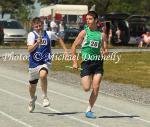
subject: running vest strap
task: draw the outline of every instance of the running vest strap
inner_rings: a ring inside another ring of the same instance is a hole
[[[88,60],[99,60],[101,57],[101,52],[100,54],[101,50],[102,40],[102,35],[100,31],[92,31],[88,28],[90,27],[87,27],[85,28],[86,34],[82,43],[82,50],[81,48],[82,59],[83,61]]]
[[[45,64],[46,63],[50,61],[51,60],[50,56],[51,58],[51,41],[49,37],[46,32],[47,31],[45,31],[42,37],[42,41],[40,45],[40,46],[37,47],[34,51],[30,53],[29,60],[29,68],[34,68],[38,66],[39,65]],[[38,36],[34,31],[33,33],[35,37],[35,43],[36,41],[38,37]]]

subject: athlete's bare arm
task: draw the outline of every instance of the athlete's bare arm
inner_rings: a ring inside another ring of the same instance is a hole
[[[85,30],[82,30],[76,38],[73,44],[72,45],[71,49],[73,64],[73,68],[77,69],[78,68],[76,54],[76,48],[80,43],[81,45],[81,43],[83,40],[86,33]]]
[[[60,44],[64,50],[64,53],[67,57],[67,54],[68,56],[67,49],[63,40],[59,37],[58,40]]]
[[[27,48],[29,53],[33,52],[41,42],[41,38],[38,38],[36,42],[37,43],[35,43],[32,45],[28,45]]]
[[[107,37],[105,33],[102,33],[102,49],[103,55],[108,55],[108,50],[107,41]]]

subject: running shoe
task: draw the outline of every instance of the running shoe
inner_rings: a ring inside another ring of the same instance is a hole
[[[88,118],[95,119],[97,117],[93,115],[93,112],[89,111],[85,113],[85,116]]]
[[[28,109],[30,113],[34,111],[35,107],[35,102],[37,98],[37,96],[34,96],[32,100],[29,102]]]
[[[46,107],[50,105],[50,103],[48,97],[44,97],[43,100],[43,107]]]

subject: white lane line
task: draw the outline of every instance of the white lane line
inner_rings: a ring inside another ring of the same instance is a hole
[[[65,116],[70,119],[80,122],[80,123],[89,125],[93,127],[102,127],[100,126],[95,124],[84,120],[79,119],[70,115],[62,115]],[[11,92],[0,88],[1,93],[2,92],[10,95],[18,98],[26,101],[29,101],[27,98],[23,97]],[[45,108],[47,109],[54,112],[59,113],[64,113],[62,112],[61,112],[55,109],[48,107]],[[43,108],[42,104],[41,104],[38,102],[35,103],[37,104],[41,107]],[[31,127],[30,125],[29,127]]]
[[[107,94],[109,93],[102,91],[100,91],[98,92],[108,96],[114,97],[120,99],[120,97],[116,95],[111,94]],[[144,104],[146,106],[150,106],[150,104],[145,104],[135,100],[128,98],[126,99],[128,100],[135,103],[140,104]],[[52,80],[51,79],[55,81],[56,82],[59,81],[55,78],[50,77],[49,79],[48,77],[48,80]],[[76,82],[76,84],[80,84],[80,82]],[[107,82],[105,81],[104,80],[105,84],[107,84],[109,83],[105,83]],[[65,83],[64,81],[63,84]],[[74,85],[76,86],[75,83]],[[58,82],[58,83],[59,83],[60,82]]]
[[[49,92],[62,96],[66,97],[70,99],[84,103],[88,104],[88,101],[83,100],[75,97],[70,96],[60,93],[57,92],[52,90],[48,90]],[[118,110],[113,109],[100,105],[95,104],[94,106],[97,107],[102,108],[109,111],[117,113],[122,115],[129,116],[131,115],[126,113],[125,113],[117,111]],[[150,121],[143,119],[135,117],[132,118],[136,119],[147,123],[150,123]]]
[[[51,90],[48,90],[48,91],[56,94],[62,96],[66,97],[70,99],[85,103],[87,104],[88,102],[82,99],[81,99],[67,95],[59,92],[59,93],[55,91]],[[96,107],[102,108],[109,111],[113,112],[123,115],[127,116],[125,115],[129,115],[131,114],[124,113],[111,108],[109,108],[105,106],[95,104]],[[28,83],[26,82],[21,80],[15,79],[17,78],[12,78],[9,76],[10,77],[3,75],[0,74],[0,76],[5,78],[19,82],[26,84]],[[143,119],[135,117],[132,119],[135,119],[146,123],[150,123],[150,121],[148,120]]]
[[[18,119],[17,119],[10,115],[0,110],[0,114],[1,114],[10,119],[14,121],[23,125],[27,127],[32,127],[32,126]]]

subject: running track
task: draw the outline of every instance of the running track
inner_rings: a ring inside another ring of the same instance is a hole
[[[17,71],[12,69],[10,70],[0,67],[0,126],[3,127],[150,127],[150,107],[134,103],[129,102],[125,100],[105,95],[101,93],[100,94],[93,110],[96,114],[97,118],[93,120],[85,118],[84,116],[84,112],[87,106],[87,101],[90,93],[84,93],[79,83],[79,87],[75,87],[72,85],[61,84],[54,80],[49,79],[48,91],[48,95],[50,99],[51,106],[47,108],[43,108],[41,103],[42,99],[41,88],[40,90],[38,86],[37,93],[38,99],[36,105],[36,109],[35,107],[34,113],[28,113],[27,106],[28,106],[29,98],[27,87],[28,81],[28,75],[27,71]]]

